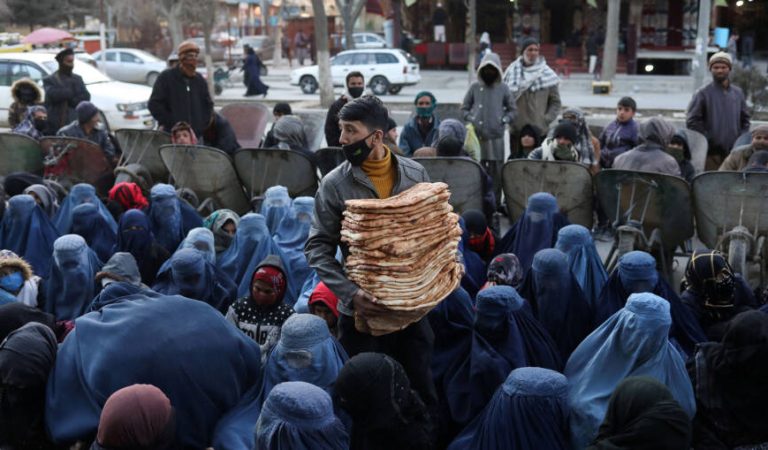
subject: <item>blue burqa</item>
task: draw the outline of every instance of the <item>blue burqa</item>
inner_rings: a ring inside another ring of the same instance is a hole
[[[593,241],[590,231],[581,225],[573,224],[560,229],[555,247],[567,255],[569,260],[570,268],[591,306],[595,305],[602,289],[607,280],[608,276]]]
[[[71,228],[74,208],[84,203],[90,203],[95,205],[98,209],[99,213],[107,224],[113,233],[117,233],[117,223],[109,211],[99,198],[94,187],[89,184],[82,183],[73,186],[69,193],[64,199],[53,221],[60,234],[72,233]]]
[[[232,280],[215,266],[207,261],[202,253],[195,249],[188,248],[177,251],[163,266],[158,273],[156,281],[152,289],[160,293],[170,295],[179,295],[207,303],[224,314],[236,298],[236,286]]]
[[[238,285],[246,279],[249,283],[251,274],[246,272],[251,260],[263,261],[269,255],[277,254],[281,252],[271,237],[267,226],[265,217],[259,214],[251,213],[242,216],[232,243],[218,258],[216,265]]]
[[[149,220],[145,213],[136,209],[132,209],[125,212],[120,219],[117,242],[114,252],[127,252],[134,256],[138,265],[143,282],[149,285],[153,284],[160,268],[170,255],[156,242],[150,228]]]
[[[534,256],[539,250],[553,247],[556,243],[559,230],[570,223],[568,219],[559,212],[556,198],[548,193],[540,192],[529,196],[527,208],[512,227],[496,245],[494,251],[494,255],[505,253],[513,253],[518,257],[523,269],[527,271],[530,267]]]
[[[461,240],[459,244],[459,254],[461,261],[465,268],[465,272],[461,281],[461,285],[469,294],[473,299],[486,282],[487,270],[486,264],[480,256],[469,247],[469,242],[470,234],[466,226],[464,219],[460,216],[459,223],[463,231]]]
[[[32,266],[35,274],[43,278],[47,278],[50,270],[54,242],[59,236],[58,231],[42,209],[38,207],[34,199],[29,195],[23,194],[12,197],[8,202],[8,206],[3,216],[0,225],[0,248],[10,250],[20,256]]]
[[[593,329],[593,311],[570,270],[567,256],[557,249],[545,249],[538,252],[535,256],[520,293],[530,303],[534,315],[548,332],[557,345],[562,360],[566,361],[572,352]]]
[[[463,427],[476,416],[487,403],[498,386],[503,383],[510,371],[520,367],[533,366],[561,370],[562,364],[556,346],[541,324],[534,318],[527,303],[522,299],[514,288],[507,286],[495,286],[483,290],[478,293],[476,304],[477,309],[472,342],[469,352],[445,380],[445,393],[452,421]]]
[[[206,261],[212,264],[216,263],[215,239],[212,231],[206,228],[199,227],[191,229],[177,249],[177,250],[188,248],[195,249],[201,252],[204,256]]]
[[[278,384],[270,393],[262,408],[261,414],[255,428],[256,449],[315,450],[340,450],[349,448],[349,436],[342,422],[336,417],[330,395],[318,387],[308,383],[297,381]]]
[[[533,367],[526,367],[513,370],[504,383],[500,386],[487,406],[461,433],[448,448],[448,450],[570,450],[568,390],[568,382],[562,374],[551,370]]]
[[[101,262],[82,237],[78,235],[65,235],[54,241],[53,262],[50,276],[46,283],[45,311],[52,314],[59,320],[73,320],[82,315],[87,311],[94,297],[98,292],[95,276],[102,266]]]
[[[297,197],[293,202],[290,211],[282,219],[273,238],[283,254],[285,262],[292,272],[293,291],[300,293],[306,279],[312,274],[304,252],[304,246],[307,240],[314,210],[314,197]]]
[[[624,306],[630,294],[644,292],[651,292],[665,299],[669,302],[671,310],[672,324],[670,335],[682,348],[688,355],[692,354],[696,344],[707,341],[706,335],[697,320],[683,304],[678,296],[664,279],[660,277],[656,269],[656,262],[650,254],[639,251],[634,251],[626,254],[620,259],[617,269],[611,274],[599,298],[596,309],[595,324],[598,325]]]
[[[626,377],[647,375],[665,384],[692,420],[695,413],[696,404],[690,380],[686,371],[684,357],[667,338],[672,321],[669,302],[649,292],[631,295],[622,309],[608,319],[584,340],[571,355],[564,372],[569,382],[569,398],[572,410],[571,417],[572,444],[574,448],[584,448],[596,437],[598,429],[605,416],[609,399],[615,387]]]
[[[176,413],[177,441],[180,447],[203,448],[250,449],[253,444],[253,427],[260,411],[256,401],[261,378],[259,345],[225,321],[223,316],[207,305],[176,296],[165,296],[157,298],[135,298],[113,304],[79,318],[74,328],[60,348],[55,367],[47,383],[46,422],[52,438],[61,444],[92,438],[96,432],[102,407],[111,394],[124,387],[136,384],[151,384],[163,391],[170,400]]]
[[[277,185],[268,188],[265,193],[265,197],[261,207],[260,212],[266,219],[271,236],[275,234],[282,219],[289,213],[292,202],[286,187]]]
[[[99,212],[97,206],[91,203],[85,203],[73,208],[71,233],[82,236],[101,261],[107,261],[112,254],[117,238],[116,234]]]
[[[150,197],[150,205],[147,211],[152,232],[159,243],[169,252],[174,252],[183,239],[191,229],[202,226],[202,219],[194,208],[186,202],[179,199],[173,186],[166,184],[157,184],[151,188]]]
[[[330,394],[339,372],[348,358],[345,351],[335,338],[331,336],[326,322],[319,317],[311,314],[293,314],[283,324],[278,342],[268,356],[264,368],[264,385],[261,398],[267,398],[273,388],[280,383],[290,381],[301,381],[315,385],[325,390]]]

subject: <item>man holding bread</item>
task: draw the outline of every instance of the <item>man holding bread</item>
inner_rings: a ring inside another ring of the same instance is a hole
[[[430,368],[434,336],[426,317],[399,331],[376,337],[355,328],[355,316],[368,317],[387,314],[388,310],[376,301],[375,297],[347,278],[343,265],[335,257],[339,245],[344,259],[348,256],[348,247],[340,240],[345,200],[358,199],[385,199],[404,191],[420,182],[428,182],[429,178],[424,168],[413,160],[395,155],[384,143],[389,114],[382,102],[375,96],[365,95],[346,104],[339,113],[339,123],[341,130],[340,142],[347,160],[324,177],[321,182],[315,198],[315,209],[305,253],[310,266],[315,269],[320,278],[339,299],[338,338],[350,357],[362,352],[378,352],[388,354],[402,364],[413,386],[427,405],[436,405],[436,395]]]

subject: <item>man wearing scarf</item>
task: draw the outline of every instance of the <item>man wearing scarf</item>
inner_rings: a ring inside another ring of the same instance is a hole
[[[434,113],[437,103],[436,99],[432,93],[428,91],[422,91],[417,94],[414,101],[416,108],[416,115],[409,120],[402,130],[399,141],[399,148],[403,151],[406,156],[411,156],[416,149],[432,146],[437,137],[440,122]]]
[[[179,58],[178,66],[167,69],[159,75],[150,97],[148,107],[152,115],[165,131],[170,131],[176,123],[183,121],[190,125],[196,136],[201,136],[211,122],[213,103],[205,79],[196,72],[198,57],[200,49],[193,41],[185,41],[180,44],[177,51]]]
[[[527,36],[523,41],[521,47],[521,55],[509,65],[504,74],[503,81],[508,87],[516,102],[517,114],[511,128],[512,137],[516,136],[527,125],[531,125],[540,130],[547,130],[550,124],[560,112],[561,102],[558,88],[560,80],[556,73],[547,65],[544,57],[539,56],[540,47],[537,39]],[[517,143],[517,139],[511,139],[510,142]]]
[[[74,52],[70,47],[58,53],[55,58],[58,63],[58,70],[51,75],[43,79],[43,85],[45,93],[45,106],[48,112],[50,135],[66,125],[77,120],[76,107],[81,101],[90,101],[91,97],[81,77],[73,73],[75,56]]]

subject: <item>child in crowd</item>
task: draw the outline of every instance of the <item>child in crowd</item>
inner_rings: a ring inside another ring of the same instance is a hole
[[[338,318],[338,312],[337,307],[338,299],[322,281],[315,288],[310,296],[308,303],[310,313],[319,317],[325,320],[332,335],[336,337]]]
[[[239,299],[231,305],[226,315],[227,319],[260,345],[263,358],[275,344],[280,336],[280,330],[284,322],[295,311],[283,302],[287,286],[287,277],[279,257],[275,255],[269,255],[258,265],[253,274],[251,284],[250,295]]]
[[[198,142],[195,134],[190,124],[186,122],[182,121],[175,124],[171,131],[171,140],[173,144],[180,145],[197,145]]]
[[[634,119],[636,111],[636,103],[634,99],[630,97],[622,97],[617,104],[617,115],[615,120],[606,126],[599,138],[601,150],[600,163],[601,167],[606,169],[612,167],[614,159],[619,155],[635,147],[639,144],[639,128],[637,123]]]
[[[493,233],[487,224],[486,216],[481,211],[475,210],[468,210],[462,215],[469,234],[469,240],[468,245],[470,249],[476,253],[487,263],[491,258],[493,254],[495,245],[495,238]]]
[[[278,140],[274,136],[274,129],[275,125],[280,118],[288,115],[292,115],[292,110],[291,106],[287,103],[276,103],[273,109],[273,115],[274,119],[271,127],[266,136],[263,144],[263,148],[272,148],[278,146]]]

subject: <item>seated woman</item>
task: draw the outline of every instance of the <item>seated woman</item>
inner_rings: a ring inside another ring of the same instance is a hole
[[[733,317],[742,312],[747,311],[757,306],[757,302],[749,285],[740,274],[734,273],[730,265],[723,255],[716,251],[705,250],[694,252],[686,268],[684,282],[685,287],[680,296],[682,302],[698,322],[710,341],[720,341],[729,322]]]
[[[303,123],[299,116],[291,115],[287,115],[280,118],[275,124],[273,130],[273,136],[277,143],[276,147],[278,148],[294,150],[303,154],[308,157],[311,161],[315,162],[316,158],[313,152],[309,147]]]
[[[272,389],[283,382],[294,381],[302,381],[315,385],[332,394],[334,383],[348,356],[335,337],[331,336],[327,326],[321,318],[310,314],[293,314],[286,320],[281,328],[279,340],[273,350],[268,354],[264,367],[264,381],[262,397],[266,399]]]
[[[158,272],[162,266],[170,257],[170,253],[155,240],[150,228],[149,220],[145,213],[135,208],[124,213],[120,220],[116,246],[113,252],[128,252],[134,257],[139,267],[141,278],[147,285],[153,285]]]
[[[37,206],[34,200],[30,195],[23,194],[11,197],[5,212],[0,223],[0,248],[11,251],[22,258],[31,265],[34,273],[43,278],[47,278],[50,271],[54,242],[59,236],[59,232],[42,209]]]
[[[569,402],[571,406],[571,428],[573,448],[584,448],[597,437],[599,426],[605,417],[610,397],[616,385],[626,377],[644,375],[655,378],[667,386],[685,411],[689,419],[693,419],[696,409],[693,388],[686,372],[684,358],[667,338],[672,321],[669,304],[665,299],[649,293],[631,295],[625,306],[601,325],[579,345],[568,360],[564,373],[569,382]]]
[[[626,448],[666,449],[671,450],[690,448],[691,436],[691,420],[666,386],[654,378],[646,376],[633,376],[625,379],[618,385],[610,398],[605,418],[600,426],[597,437],[586,450],[596,450]]]
[[[650,254],[640,251],[633,251],[621,256],[617,267],[607,281],[595,306],[595,324],[599,325],[624,306],[631,294],[635,293],[650,292],[668,301],[670,305],[672,321],[670,335],[687,355],[691,354],[696,344],[707,340],[705,335],[698,322],[684,306],[678,296],[664,278],[659,276],[656,266],[656,261]]]
[[[586,228],[577,224],[573,224],[560,229],[555,247],[568,256],[570,268],[590,304],[594,306],[607,280],[608,276],[594,243],[591,232]]]
[[[320,450],[349,449],[349,436],[343,424],[335,414],[331,397],[321,389],[311,384],[299,381],[279,383],[270,393],[263,406],[261,414],[255,428],[255,449]]]
[[[570,223],[559,211],[556,198],[549,193],[541,192],[531,195],[528,199],[528,204],[525,211],[495,247],[494,254],[511,253],[515,254],[518,258],[524,271],[529,269],[534,256],[539,250],[553,247],[556,243],[559,230]]]
[[[678,163],[680,171],[680,176],[690,183],[693,179],[696,173],[691,161],[692,156],[686,134],[679,129],[672,137],[668,145],[666,150],[675,160]]]
[[[67,444],[96,437],[101,415],[110,396],[121,388],[138,383],[154,385],[164,393],[175,410],[177,448],[253,448],[253,426],[259,414],[257,401],[261,377],[259,347],[228,323],[220,314],[207,305],[177,296],[162,296],[157,298],[138,298],[114,303],[98,313],[88,314],[78,319],[76,327],[61,346],[48,384],[46,404],[46,420],[50,435],[56,443]],[[226,382],[222,382],[222,374],[226,374]]]
[[[76,234],[82,236],[101,261],[107,261],[112,254],[117,239],[116,232],[111,229],[106,221],[99,211],[96,205],[89,203],[85,203],[74,207],[72,217],[72,225],[68,233]]]
[[[102,263],[81,236],[71,234],[60,237],[54,242],[53,251],[53,263],[50,277],[46,280],[45,311],[52,314],[59,320],[74,320],[87,312],[92,300],[99,290],[95,278],[96,273],[102,269]]]
[[[51,219],[55,216],[59,208],[58,198],[53,190],[44,184],[33,184],[24,189],[23,193],[32,196],[37,204],[37,205],[41,207],[47,216]]]
[[[527,303],[511,286],[496,286],[481,291],[477,296],[473,336],[471,345],[462,362],[458,363],[445,382],[445,393],[452,420],[460,426],[464,426],[480,412],[490,399],[498,386],[502,384],[511,370],[521,367],[534,366],[558,370],[562,369],[562,362],[555,343],[544,328],[533,316]]]
[[[214,233],[215,247],[217,257],[221,254],[229,247],[233,240],[240,220],[240,216],[232,210],[226,209],[216,210],[206,218],[203,224],[204,227],[209,229]]]
[[[543,449],[554,450],[570,450],[568,390],[568,382],[562,374],[551,370],[534,367],[525,367],[513,370],[497,390],[487,406],[461,433],[448,448],[448,450],[474,450],[497,449],[537,450]]]
[[[197,250],[203,254],[207,262],[216,265],[215,239],[213,234],[210,229],[202,227],[198,227],[189,231],[189,232],[177,249],[177,251],[185,248],[189,248]]]
[[[257,262],[253,264],[261,263],[268,255],[279,254],[280,250],[271,237],[265,217],[259,214],[250,213],[243,216],[236,231],[232,244],[217,259],[217,266],[232,279],[239,286],[245,279],[249,284],[252,273],[247,273],[252,260]]]
[[[117,223],[107,208],[99,198],[94,187],[89,184],[81,183],[72,187],[69,193],[64,199],[53,221],[56,227],[61,234],[67,234],[71,230],[74,208],[84,203],[93,203],[98,209],[99,214],[103,217],[107,225],[113,232],[117,232]]]
[[[271,235],[275,234],[279,225],[283,218],[288,214],[291,209],[292,201],[287,188],[283,186],[277,185],[267,189],[264,194],[264,199],[259,212],[266,218],[268,227]]]
[[[159,243],[169,252],[175,251],[183,239],[191,229],[202,226],[202,219],[194,208],[179,198],[173,186],[166,184],[157,184],[151,188],[150,199],[150,205],[146,213],[150,221],[150,229]]]
[[[519,140],[516,152],[511,153],[508,159],[510,160],[517,159],[527,159],[532,151],[540,146],[542,142],[542,132],[535,126],[528,124],[523,126],[519,133]]]
[[[735,316],[726,327],[721,341],[705,343],[698,347],[695,356],[689,361],[688,372],[695,387],[697,414],[694,421],[693,448],[721,449],[742,448],[761,448],[768,440],[768,411],[765,407],[768,397],[765,381],[768,376],[768,314],[760,311],[748,311]]]

